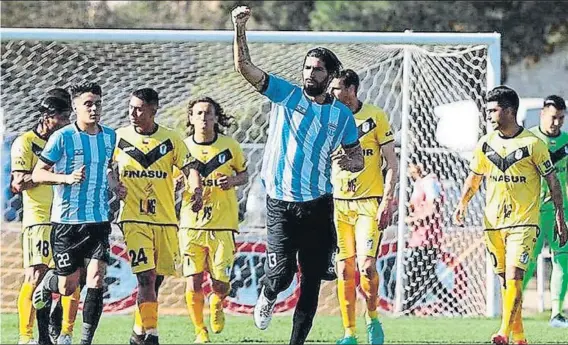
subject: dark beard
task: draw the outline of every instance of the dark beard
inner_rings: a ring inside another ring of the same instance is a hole
[[[310,86],[304,85],[304,89],[306,94],[309,96],[313,97],[318,96],[323,94],[325,90],[325,85],[324,87],[323,83],[321,84]]]

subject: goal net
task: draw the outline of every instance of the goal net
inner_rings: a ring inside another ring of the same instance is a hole
[[[385,232],[377,264],[380,276],[380,307],[383,313],[398,311],[420,315],[481,315],[487,312],[486,261],[481,229],[481,197],[473,200],[467,227],[454,228],[450,218],[458,197],[460,187],[467,173],[467,159],[441,146],[436,139],[437,118],[434,111],[437,106],[465,100],[473,102],[482,111],[482,98],[493,76],[489,56],[489,45],[495,39],[459,39],[459,35],[435,44],[407,33],[381,41],[366,42],[359,36],[356,41],[346,35],[334,42],[329,35],[323,43],[316,32],[311,36],[283,32],[272,35],[248,34],[252,59],[260,68],[299,83],[304,55],[312,47],[323,45],[333,50],[345,67],[356,70],[361,78],[360,100],[382,107],[387,112],[394,131],[401,164],[401,212]],[[78,81],[93,81],[101,84],[103,91],[103,123],[114,128],[128,125],[127,113],[129,94],[139,87],[153,87],[160,93],[160,105],[157,122],[184,132],[188,99],[201,95],[210,95],[237,119],[229,133],[242,144],[249,164],[250,182],[238,190],[239,199],[240,233],[236,238],[238,247],[231,275],[231,289],[226,308],[233,313],[251,313],[257,298],[265,260],[265,193],[258,177],[266,136],[270,103],[233,70],[231,32],[195,33],[185,32],[182,40],[177,32],[151,31],[141,41],[140,34],[120,31],[103,33],[67,30],[56,38],[48,33],[13,38],[4,35],[1,45],[1,90],[5,135],[2,157],[4,167],[2,183],[3,193],[1,296],[1,311],[15,311],[18,291],[23,277],[20,240],[21,197],[9,193],[9,146],[16,135],[32,128],[36,123],[36,107],[44,92],[54,87],[67,87]],[[407,174],[407,167],[412,162],[420,163],[425,172],[435,174],[444,188],[445,199],[431,221],[440,223],[435,231],[426,234],[430,244],[419,249],[411,244],[416,228],[404,222],[414,184]],[[130,270],[122,236],[116,225],[112,234],[112,261],[105,279],[105,312],[129,312],[135,303],[136,281]],[[181,277],[167,279],[160,294],[160,313],[185,314],[184,281]],[[326,282],[321,289],[319,313],[339,314],[335,282]],[[292,311],[298,296],[298,278],[280,295],[276,312]],[[484,130],[482,120],[479,128],[455,128],[480,133]],[[114,199],[110,205],[115,213],[119,204]]]

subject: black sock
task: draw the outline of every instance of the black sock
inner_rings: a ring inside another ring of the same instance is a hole
[[[39,310],[36,310],[36,316],[38,328],[38,344],[51,344],[49,336],[49,324],[51,304],[51,298],[45,307]]]
[[[49,320],[50,326],[54,329],[59,333],[60,333],[62,326],[62,319],[63,315],[62,304],[62,300],[60,296],[57,303],[53,304],[51,310]]]
[[[155,288],[156,298],[158,297],[159,289],[163,282],[165,277],[162,275],[157,275],[156,277],[155,284]]]
[[[300,292],[300,296],[293,317],[293,328],[290,340],[290,344],[299,345],[303,345],[311,329],[314,317],[316,313],[318,303],[319,293],[321,282],[320,278],[306,278],[304,274],[301,279]]]
[[[83,311],[83,324],[82,333],[81,344],[91,344],[102,313],[103,307],[103,288],[88,288],[84,304]]]

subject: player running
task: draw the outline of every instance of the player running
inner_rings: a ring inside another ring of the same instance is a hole
[[[19,344],[34,344],[33,327],[35,316],[35,310],[32,304],[33,291],[43,277],[52,261],[52,254],[50,237],[52,228],[50,217],[53,195],[52,187],[48,185],[39,185],[32,181],[32,171],[35,166],[48,138],[58,129],[68,124],[71,109],[69,104],[63,99],[48,96],[42,100],[39,106],[39,120],[34,129],[26,132],[16,138],[11,147],[11,187],[13,193],[22,193],[23,200],[22,243],[23,247],[24,281],[21,287],[17,301],[19,321]],[[39,344],[50,344],[48,323],[50,309],[37,310],[39,337]]]
[[[67,296],[72,295],[78,288],[81,273],[86,271],[86,282],[87,290],[83,310],[83,326],[81,344],[91,344],[102,313],[103,305],[103,281],[110,251],[109,236],[111,229],[109,219],[109,202],[107,193],[109,181],[106,171],[110,161],[116,138],[114,130],[99,124],[102,109],[101,90],[100,85],[93,83],[73,85],[70,90],[77,121],[55,132],[49,139],[32,174],[33,182],[45,184],[55,184],[51,218],[53,225],[51,236],[55,270],[49,270],[35,290],[33,296],[33,303],[37,310],[44,308],[54,292]]]
[[[568,248],[559,246],[559,239],[555,232],[555,218],[553,202],[547,185],[543,183],[541,191],[541,199],[542,203],[539,224],[541,232],[539,235],[524,278],[523,291],[533,276],[538,256],[541,252],[545,239],[548,243],[553,253],[551,280],[550,284],[552,308],[550,323],[552,327],[568,328],[568,320],[562,313],[565,298],[568,287]],[[564,99],[558,96],[553,95],[546,97],[540,117],[540,125],[530,129],[534,134],[546,143],[551,156],[552,162],[555,166],[564,199],[564,218],[568,217],[567,175],[568,159],[568,133],[561,131],[564,120],[566,105]]]
[[[188,108],[188,126],[190,135],[185,141],[191,154],[197,161],[197,167],[203,180],[203,208],[195,213],[191,208],[191,193],[184,191],[180,219],[180,251],[183,256],[183,274],[186,278],[186,300],[190,317],[195,329],[195,343],[206,343],[210,342],[207,328],[203,320],[204,296],[202,289],[204,271],[208,272],[211,278],[213,292],[209,298],[211,330],[215,333],[221,333],[225,324],[223,302],[230,289],[230,275],[234,260],[235,247],[234,233],[238,231],[238,203],[235,187],[243,185],[248,181],[247,165],[243,152],[238,142],[232,138],[223,134],[223,129],[230,125],[230,118],[216,101],[207,96],[190,101]]]
[[[332,164],[332,178],[334,189],[334,215],[338,241],[339,252],[337,256],[338,286],[338,296],[345,334],[338,344],[358,344],[355,335],[356,313],[356,269],[360,271],[360,285],[365,297],[367,308],[365,315],[369,344],[384,344],[384,335],[382,326],[378,319],[377,309],[379,282],[376,261],[383,231],[392,219],[393,196],[398,174],[398,163],[394,148],[394,140],[387,116],[382,109],[370,104],[364,104],[357,97],[359,78],[355,71],[346,68],[330,83],[330,92],[339,100],[348,106],[353,112],[366,165],[362,171],[353,173],[342,169],[336,164]],[[386,182],[382,170],[383,156],[387,164]]]
[[[511,331],[514,344],[527,344],[522,321],[522,281],[539,232],[539,223],[541,176],[545,179],[549,187],[555,210],[555,231],[561,246],[566,243],[568,236],[563,210],[563,201],[562,190],[546,145],[532,133],[517,124],[516,116],[519,105],[519,98],[515,91],[505,86],[498,86],[487,94],[487,114],[494,131],[482,137],[477,144],[470,166],[471,172],[465,182],[460,202],[454,214],[454,222],[463,226],[468,203],[474,195],[485,176],[487,189],[484,220],[485,228],[484,235],[487,247],[493,261],[494,271],[500,276],[502,283],[503,309],[501,326],[498,332],[492,336],[492,344],[508,344]]]
[[[197,170],[190,168],[193,160],[180,136],[174,131],[157,124],[155,118],[159,105],[159,97],[157,92],[149,87],[133,91],[129,105],[129,118],[131,125],[117,130],[117,143],[113,159],[116,164],[120,181],[126,189],[126,197],[121,201],[118,222],[124,235],[132,269],[138,279],[138,297],[134,328],[130,340],[130,344],[158,344],[158,290],[165,276],[176,275],[175,267],[178,257],[178,223],[175,212],[173,167],[177,167],[190,177],[192,187],[200,184]],[[195,192],[191,207],[200,208],[200,194]]]

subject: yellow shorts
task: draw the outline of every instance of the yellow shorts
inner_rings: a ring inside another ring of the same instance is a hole
[[[486,245],[491,257],[495,273],[498,274],[504,273],[507,267],[512,266],[517,267],[521,269],[526,270],[530,258],[534,249],[538,234],[538,228],[535,226],[520,226],[516,227],[512,227],[499,230],[485,230],[484,234]]]
[[[380,202],[380,198],[367,198],[369,199],[349,200],[334,199],[334,220],[336,228],[339,251],[336,260],[344,260],[355,256],[364,257],[377,257],[378,250],[382,235],[382,231],[378,226],[376,218]]]
[[[227,283],[230,281],[231,270],[234,262],[235,249],[234,232],[229,230],[224,231],[214,230],[200,230],[185,228],[180,229],[180,251],[183,256],[183,275],[186,277],[208,271],[212,279]]]
[[[22,235],[23,251],[23,264],[24,268],[42,264],[47,266],[54,267],[54,264],[52,260],[52,251],[50,238],[52,226],[50,225],[36,225],[24,228]]]
[[[178,245],[178,227],[169,225],[157,225],[144,223],[126,222],[122,222],[121,226],[128,252],[133,273],[138,273],[154,269],[158,275],[171,276],[176,276],[176,264],[179,258]]]

